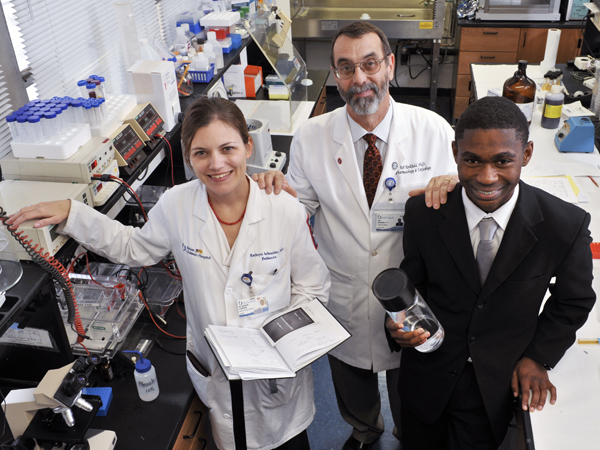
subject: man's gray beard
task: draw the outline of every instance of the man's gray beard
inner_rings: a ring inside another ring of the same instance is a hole
[[[389,86],[387,79],[386,79],[383,86],[377,86],[377,84],[370,82],[365,83],[363,86],[352,86],[346,91],[340,88],[339,84],[337,84],[338,91],[343,99],[357,115],[370,115],[376,113],[381,103],[387,94]],[[366,91],[369,90],[373,90],[375,94],[373,97],[355,97],[355,95]]]

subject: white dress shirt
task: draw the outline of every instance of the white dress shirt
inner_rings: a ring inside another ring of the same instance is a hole
[[[474,254],[476,256],[480,238],[479,222],[484,218],[492,217],[498,225],[494,238],[495,245],[494,248],[498,249],[501,243],[506,228],[516,204],[519,194],[519,186],[517,185],[514,190],[513,194],[507,202],[495,211],[488,213],[482,210],[469,199],[463,187],[462,192],[462,197],[466,215],[472,245]]]
[[[367,141],[362,138],[366,134],[371,133],[377,136],[376,146],[381,155],[382,162],[385,161],[385,157],[389,139],[389,135],[393,117],[393,112],[394,108],[390,106],[383,120],[377,125],[373,131],[369,132],[352,119],[347,112],[347,118],[355,150],[358,165],[361,176],[363,176],[364,164],[364,156],[368,147]]]

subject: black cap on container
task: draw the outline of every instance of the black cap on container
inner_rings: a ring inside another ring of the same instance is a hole
[[[401,311],[413,304],[415,295],[415,288],[404,271],[398,268],[391,268],[383,271],[374,279],[372,287],[373,293],[380,302],[386,311],[395,312]]]
[[[519,60],[518,63],[518,67],[519,69],[523,69],[527,68],[527,66],[528,62],[525,60]]]

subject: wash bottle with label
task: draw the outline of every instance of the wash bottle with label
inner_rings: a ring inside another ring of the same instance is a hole
[[[159,394],[159,387],[155,369],[151,364],[150,360],[144,359],[140,351],[123,351],[123,353],[137,353],[140,359],[135,364],[135,369],[134,376],[139,396],[141,400],[148,402],[155,400]]]

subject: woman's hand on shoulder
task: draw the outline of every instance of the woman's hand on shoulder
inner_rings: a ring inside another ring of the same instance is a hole
[[[26,206],[10,216],[6,223],[15,227],[17,227],[24,222],[29,220],[42,219],[34,223],[34,228],[39,228],[53,224],[58,224],[67,219],[70,211],[71,204],[70,200],[59,200],[61,201],[44,202],[33,205]]]

